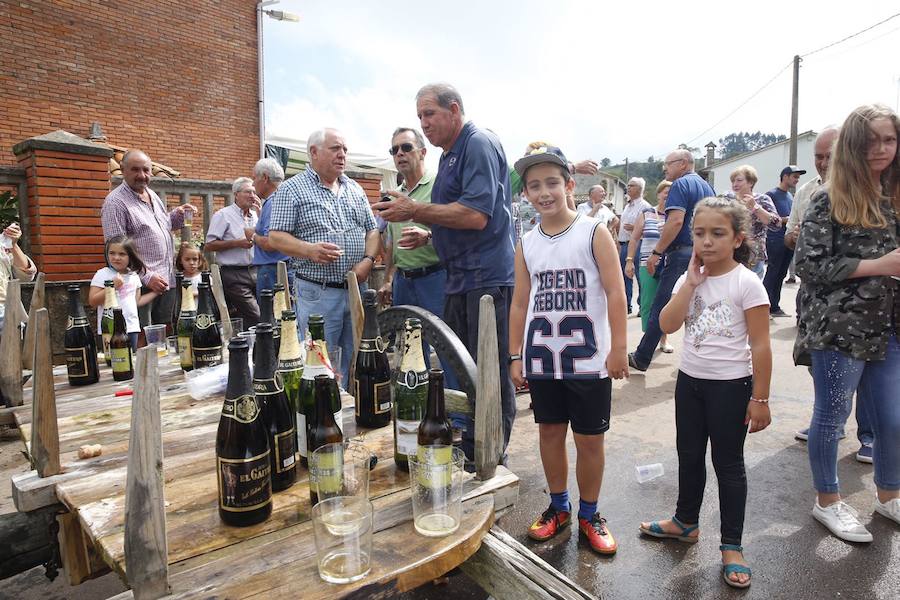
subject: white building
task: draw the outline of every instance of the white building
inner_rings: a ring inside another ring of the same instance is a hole
[[[757,150],[736,155],[722,161],[714,162],[709,166],[699,170],[700,176],[704,176],[717,193],[721,194],[731,190],[730,175],[737,167],[748,164],[755,168],[760,179],[753,190],[757,193],[764,193],[778,185],[781,170],[789,164],[789,138]],[[798,186],[817,176],[814,164],[814,143],[817,133],[812,130],[798,134],[796,166],[808,172],[801,176]]]

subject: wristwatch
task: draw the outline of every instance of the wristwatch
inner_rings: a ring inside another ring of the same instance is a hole
[[[374,265],[375,261],[375,257],[371,255],[365,255],[361,258],[365,259],[369,259]]]
[[[509,361],[508,361],[510,364],[515,361],[519,361],[523,360],[521,354],[513,354],[509,356]]]
[[[654,256],[662,257],[663,255],[664,254],[658,251],[654,248],[651,252]]]

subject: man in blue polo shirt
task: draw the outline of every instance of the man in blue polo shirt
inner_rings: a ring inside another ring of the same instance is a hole
[[[766,245],[768,260],[767,269],[763,280],[763,284],[768,294],[770,305],[769,312],[774,317],[783,317],[788,316],[780,306],[782,286],[795,252],[784,244],[787,220],[791,213],[793,198],[790,189],[795,189],[801,175],[805,174],[806,170],[798,169],[795,165],[790,165],[781,170],[779,185],[766,193],[771,198],[782,221],[781,227],[775,231],[769,230],[767,234]]]
[[[501,399],[504,446],[508,443],[515,415],[514,389],[508,374],[508,316],[514,282],[514,230],[512,221],[509,171],[504,152],[498,139],[493,133],[466,122],[461,97],[457,90],[448,84],[428,84],[417,93],[417,111],[424,134],[432,144],[443,149],[429,204],[416,202],[407,196],[391,191],[394,200],[373,205],[384,219],[393,222],[411,221],[431,225],[434,247],[447,272],[444,319],[477,360],[478,317],[480,296],[487,294],[493,297],[496,314],[500,365]],[[474,455],[474,423],[468,418],[461,446],[470,460]],[[425,242],[417,238],[408,240],[410,245]],[[401,245],[408,246],[407,241],[401,238]]]
[[[648,271],[653,274],[664,255],[665,260],[646,330],[635,352],[629,354],[629,367],[645,372],[650,364],[662,334],[659,324],[659,314],[671,298],[672,291],[677,280],[687,270],[693,251],[691,224],[695,205],[704,198],[716,195],[709,184],[693,171],[694,161],[692,154],[686,150],[680,149],[672,152],[667,156],[664,165],[665,179],[673,182],[666,200],[666,221],[647,264]]]

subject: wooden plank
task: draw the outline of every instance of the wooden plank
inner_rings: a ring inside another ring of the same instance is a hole
[[[29,328],[35,331],[36,344],[34,350],[33,362],[35,367],[33,389],[33,411],[34,425],[31,429],[31,443],[30,450],[32,465],[42,478],[61,473],[60,463],[59,442],[55,394],[53,384],[52,359],[50,346],[49,313],[46,308],[40,308],[34,315],[33,321],[29,324]]]
[[[71,513],[64,513],[57,516],[60,526],[59,537],[60,557],[70,585],[78,585],[91,577],[91,563],[85,543],[81,528],[75,515]]]
[[[11,513],[0,515],[0,580],[45,563],[51,557],[50,534],[50,525],[55,522],[57,512],[63,507],[55,505],[29,513]]]
[[[223,341],[223,348],[226,347],[230,339],[234,335],[224,294],[220,268],[217,264],[210,265],[211,275],[210,280],[214,298],[218,306],[222,321],[221,325]]]
[[[345,382],[344,386],[351,390],[352,386],[351,383],[354,379],[356,358],[363,330],[364,318],[364,312],[358,283],[356,275],[353,271],[349,271],[346,276],[348,291],[348,298],[352,329],[353,341],[353,352],[349,364],[349,373],[350,381]]]
[[[287,265],[285,261],[278,261],[276,271],[278,283],[284,285],[286,290],[285,299],[286,306],[288,310],[292,310],[293,304],[293,290],[290,288],[287,269]],[[280,319],[280,314],[275,317]]]
[[[132,412],[126,492],[124,536],[124,551],[129,583],[137,600],[153,600],[169,594],[168,580],[165,502],[163,486],[163,453],[158,378],[158,356],[155,348],[142,348],[138,350],[135,374],[135,390]]]
[[[44,308],[45,302],[45,274],[41,272],[37,274],[34,285],[28,313],[28,326],[26,327],[23,347],[22,364],[23,369],[29,370],[33,369],[34,359],[35,337],[34,316],[38,309]]]
[[[480,298],[478,332],[476,399],[475,406],[475,465],[478,478],[489,479],[493,476],[501,455],[503,439],[501,429],[499,355],[496,327],[496,319],[493,298],[489,295],[485,295]]]
[[[570,600],[592,600],[596,597],[579,586],[496,526],[494,526],[483,540],[480,548],[476,554],[460,566],[461,570],[492,596],[498,600],[520,600],[524,598]]]
[[[5,301],[5,317],[2,335],[0,342],[0,392],[4,398],[7,406],[19,406],[23,405],[22,382],[22,367],[21,344],[19,333],[19,324],[21,320],[21,296],[20,281],[12,278],[7,285],[7,295]]]
[[[480,497],[464,503],[461,525],[457,531],[443,538],[427,538],[416,533],[413,527],[411,505],[408,500],[399,502],[392,498],[382,502],[376,502],[370,574],[359,581],[338,586],[324,582],[318,575],[311,523],[307,522],[292,528],[290,535],[274,539],[263,545],[248,543],[253,552],[241,548],[216,561],[172,575],[173,599],[226,598],[292,599],[298,597],[298,583],[302,581],[302,597],[306,600],[321,600],[346,597],[361,598],[378,598],[409,590],[428,582],[452,569],[475,553],[494,520],[491,497]],[[122,600],[133,597],[131,592],[124,592],[111,600]]]

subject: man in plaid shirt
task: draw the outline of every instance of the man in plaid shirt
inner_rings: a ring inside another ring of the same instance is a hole
[[[358,184],[344,174],[347,150],[343,135],[335,129],[322,129],[310,135],[307,145],[310,163],[306,170],[289,179],[279,187],[273,199],[269,239],[272,248],[293,258],[298,332],[303,338],[311,313],[324,315],[326,342],[331,349],[342,347],[340,370],[345,387],[348,383],[350,362],[354,347],[346,284],[346,273],[353,271],[363,290],[373,265],[380,242],[378,229],[366,195]]]
[[[184,209],[194,209],[189,203],[167,211],[166,203],[149,187],[152,171],[152,161],[143,151],[133,149],[126,152],[121,163],[123,182],[108,194],[101,209],[101,220],[105,240],[118,235],[126,235],[134,240],[137,251],[146,267],[146,271],[138,274],[142,284],[142,294],[151,291],[159,294],[154,300],[138,309],[141,327],[152,323],[167,324],[171,322],[175,299],[174,282],[174,251],[171,231],[182,227],[184,220]]]

